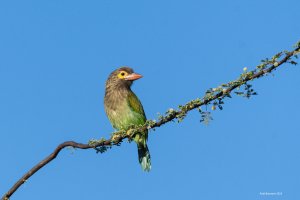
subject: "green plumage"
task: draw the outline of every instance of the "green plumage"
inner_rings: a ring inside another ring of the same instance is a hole
[[[118,130],[124,129],[124,130],[128,129],[132,125],[143,125],[146,121],[146,116],[142,105],[140,101],[136,95],[132,92],[131,87],[133,80],[126,80],[126,77],[132,75],[136,75],[131,68],[126,67],[122,67],[112,72],[108,79],[106,83],[106,89],[104,101],[105,109],[107,115],[113,127]],[[136,134],[134,140],[137,144],[138,150],[139,161],[144,171],[150,171],[151,165],[150,154],[147,145],[148,131]],[[124,77],[123,78],[122,73],[125,73]]]

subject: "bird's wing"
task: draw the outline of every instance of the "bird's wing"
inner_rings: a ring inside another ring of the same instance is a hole
[[[128,104],[132,111],[136,112],[136,113],[140,114],[141,117],[143,121],[144,124],[146,120],[146,118],[143,107],[141,103],[137,97],[132,91],[130,94],[129,92],[128,99]]]

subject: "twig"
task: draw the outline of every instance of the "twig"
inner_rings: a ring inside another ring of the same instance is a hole
[[[118,145],[126,138],[131,139],[135,133],[148,129],[154,129],[174,120],[175,119],[181,120],[188,112],[192,110],[208,104],[216,100],[225,98],[235,89],[245,84],[249,81],[259,78],[265,75],[270,73],[277,68],[283,64],[288,62],[292,64],[297,64],[293,61],[290,61],[291,57],[299,53],[300,48],[300,44],[298,43],[296,48],[292,51],[288,52],[285,52],[285,56],[279,61],[273,60],[273,62],[268,61],[263,68],[259,68],[254,70],[249,73],[242,74],[242,76],[238,80],[223,85],[228,85],[220,91],[209,96],[206,95],[202,100],[198,99],[191,101],[186,104],[182,106],[177,110],[171,109],[167,111],[165,116],[161,116],[159,121],[150,120],[142,126],[131,128],[127,132],[121,131],[114,133],[112,137],[106,140],[104,139],[97,141],[93,141],[88,144],[79,143],[72,141],[68,141],[61,144],[57,146],[53,153],[52,153],[40,162],[27,172],[10,188],[8,192],[3,195],[2,200],[7,200],[17,191],[19,187],[23,184],[33,175],[43,167],[56,158],[60,151],[66,147],[72,147],[80,149],[96,149],[99,147],[110,147],[114,145]],[[281,55],[281,53],[276,55],[278,59]]]

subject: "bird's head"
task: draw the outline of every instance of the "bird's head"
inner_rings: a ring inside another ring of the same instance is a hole
[[[111,86],[122,87],[130,87],[135,80],[142,78],[142,75],[135,73],[134,72],[132,68],[126,67],[122,67],[118,69],[117,69],[111,73],[107,81],[106,86]]]

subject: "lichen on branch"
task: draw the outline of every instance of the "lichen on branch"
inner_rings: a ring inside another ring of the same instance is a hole
[[[201,106],[205,106],[207,109],[207,106],[212,105],[210,110],[216,110],[216,108],[223,109],[224,99],[227,98],[232,98],[231,94],[233,91],[234,95],[245,97],[249,98],[254,95],[257,95],[252,86],[249,82],[256,79],[266,76],[275,70],[284,63],[289,63],[293,65],[297,65],[296,59],[297,59],[300,52],[300,41],[294,46],[294,50],[290,51],[283,51],[276,54],[271,58],[266,58],[262,60],[260,64],[256,66],[253,70],[249,71],[247,67],[243,67],[243,71],[237,79],[220,85],[216,87],[208,89],[203,97],[194,99],[183,105],[179,105],[177,109],[171,108],[166,111],[164,115],[159,115],[158,120],[149,120],[143,125],[133,126],[127,130],[124,130],[113,133],[111,138],[109,140],[105,140],[112,142],[108,145],[111,147],[115,144],[120,144],[126,137],[130,140],[134,137],[135,133],[140,132],[146,129],[150,130],[154,130],[164,124],[176,120],[179,122],[183,121],[189,111],[197,108],[201,114],[200,117],[201,117],[200,122],[204,122],[206,124],[212,119],[211,112],[201,109]],[[92,140],[93,147],[97,149],[98,145],[102,146],[103,142],[103,137],[99,142],[96,140]]]

